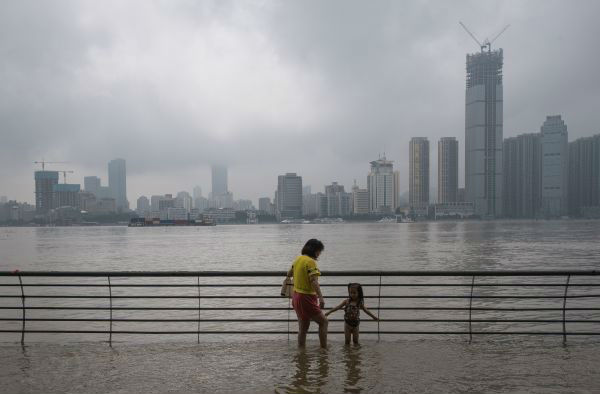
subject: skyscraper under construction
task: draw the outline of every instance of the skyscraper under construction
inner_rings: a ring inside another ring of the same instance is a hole
[[[503,90],[502,79],[503,53],[502,49],[492,51],[488,44],[486,49],[483,45],[481,52],[467,55],[466,62],[466,101],[465,124],[465,185],[467,201],[473,202],[475,213],[482,217],[497,217],[502,216],[503,126]]]

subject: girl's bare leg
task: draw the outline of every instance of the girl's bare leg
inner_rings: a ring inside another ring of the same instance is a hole
[[[352,331],[353,341],[354,344],[358,344],[359,342],[359,329],[358,327],[354,327]]]
[[[352,329],[348,324],[344,323],[345,342],[346,345],[349,345],[351,341],[351,335]]]

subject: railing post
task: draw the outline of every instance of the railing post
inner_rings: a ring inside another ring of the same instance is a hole
[[[377,329],[378,343],[380,340],[380,309],[381,292],[382,276],[380,271],[379,278],[378,298],[377,323]]]
[[[469,343],[471,343],[472,339],[472,304],[474,287],[475,279],[475,275],[472,276],[472,281],[471,285],[469,303]]]
[[[198,316],[197,335],[197,342],[199,345],[200,341],[200,333],[201,307],[201,297],[200,282],[200,278],[198,275],[197,280],[198,302]]]
[[[564,293],[563,300],[562,320],[563,334],[563,344],[566,343],[567,336],[566,331],[566,310],[567,294],[571,275],[569,274],[567,277]]]
[[[20,273],[18,277],[21,291],[22,309],[22,321],[21,340],[21,344],[24,345],[25,330],[26,318],[26,311],[25,298],[24,289],[21,276]]]
[[[108,281],[109,293],[109,311],[110,315],[109,318],[109,346],[112,346],[112,342],[113,322],[113,312],[112,293],[112,289],[111,284],[110,275],[107,276]]]

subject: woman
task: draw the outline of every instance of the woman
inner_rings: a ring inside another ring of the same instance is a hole
[[[293,277],[294,281],[294,290],[292,300],[293,307],[297,315],[299,324],[298,343],[299,347],[304,347],[311,319],[319,325],[319,338],[321,347],[327,348],[327,337],[328,321],[321,310],[325,306],[324,299],[321,292],[318,280],[320,272],[316,264],[316,260],[324,249],[323,243],[316,239],[311,239],[306,242],[301,252],[301,256],[296,258],[287,274],[287,278]]]

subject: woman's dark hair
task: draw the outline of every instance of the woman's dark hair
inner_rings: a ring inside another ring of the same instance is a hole
[[[322,242],[316,239],[309,239],[306,243],[302,249],[301,254],[304,255],[308,256],[314,259],[317,259],[318,255],[318,253],[323,251],[324,250],[324,246]]]
[[[348,286],[348,291],[353,287],[357,289],[358,295],[358,306],[362,306],[364,303],[364,298],[362,286],[358,283],[349,283]]]

